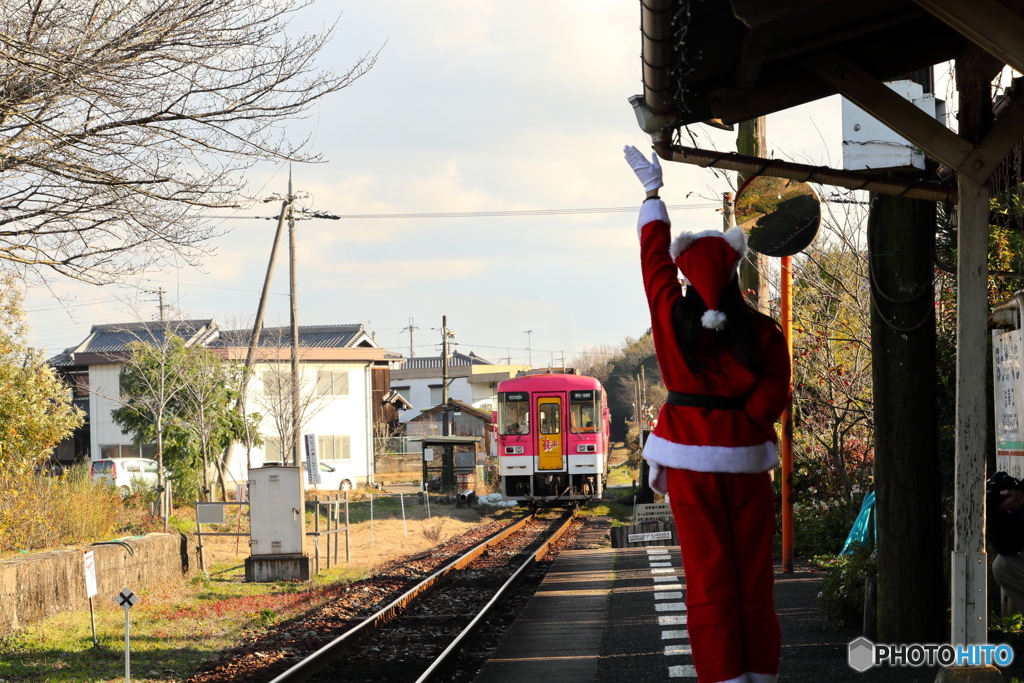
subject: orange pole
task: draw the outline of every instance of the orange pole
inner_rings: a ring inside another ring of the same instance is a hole
[[[792,420],[792,407],[787,407],[782,417],[781,456],[782,478],[782,506],[781,510],[782,524],[782,564],[783,572],[790,573],[794,572],[793,561],[793,517],[792,484],[793,455],[792,448],[793,431]],[[780,321],[787,344],[789,355],[792,360],[793,353],[792,322],[792,280],[791,257],[781,257],[780,296]]]

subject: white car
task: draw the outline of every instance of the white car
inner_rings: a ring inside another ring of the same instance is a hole
[[[90,478],[95,482],[102,481],[114,486],[123,497],[130,495],[133,482],[141,482],[154,487],[158,484],[158,463],[154,460],[142,458],[109,458],[92,461],[90,471]]]

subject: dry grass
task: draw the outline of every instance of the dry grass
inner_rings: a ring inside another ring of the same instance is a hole
[[[350,569],[360,573],[372,573],[377,566],[400,556],[422,552],[481,523],[480,513],[475,510],[431,503],[429,518],[418,496],[404,496],[406,518],[404,524],[401,514],[401,502],[395,497],[374,496],[374,520],[370,521],[368,493],[361,491],[350,498],[349,510],[350,518],[349,548],[351,559]],[[204,540],[207,567],[222,563],[240,565],[249,554],[248,538],[209,537]],[[224,525],[204,525],[204,530],[248,533],[248,519],[244,514],[239,525],[235,511],[230,511]],[[342,567],[345,559],[345,536],[342,532],[333,535],[331,542],[332,566],[335,553]],[[180,529],[195,532],[194,510],[180,508],[176,513]],[[325,533],[318,539],[322,570],[327,566],[327,537]],[[306,554],[315,561],[317,541],[313,536],[307,536],[304,545]],[[325,505],[322,509],[320,528],[321,532],[328,530],[327,509]],[[314,531],[313,513],[307,510],[306,532]],[[343,516],[339,526],[345,526]],[[335,539],[339,543],[335,552]]]
[[[368,497],[350,503],[350,548],[353,562],[345,563],[343,535],[338,555],[341,562],[326,569],[326,541],[320,537],[321,574],[308,584],[293,582],[251,584],[244,581],[242,562],[248,553],[247,538],[208,537],[206,541],[208,575],[186,580],[173,578],[146,590],[138,590],[141,600],[131,611],[133,680],[149,683],[179,681],[188,677],[201,662],[249,637],[330,600],[344,583],[371,575],[376,567],[405,555],[425,552],[440,542],[489,520],[473,510],[432,504],[430,519],[416,496],[406,496],[406,525],[402,522],[400,502],[374,496],[374,520],[370,522]],[[123,674],[122,650],[123,612],[110,600],[96,600],[100,648],[91,648],[88,612],[57,614],[0,641],[0,680],[118,681]],[[175,509],[175,526],[193,532],[195,523],[193,508]],[[225,524],[208,527],[233,531],[239,527],[234,513],[230,511]],[[306,553],[315,558],[314,538],[306,537]],[[422,530],[426,527],[438,530],[437,541],[429,540]],[[245,515],[240,526],[243,533],[249,531]],[[312,513],[307,513],[307,530],[312,530]],[[321,530],[326,529],[326,518],[321,516]]]
[[[0,557],[16,555],[21,552],[56,548],[156,530],[155,520],[150,517],[147,505],[136,496],[122,501],[113,488],[91,483],[86,467],[76,467],[67,474],[59,477],[32,475],[16,480],[6,479],[0,484]]]

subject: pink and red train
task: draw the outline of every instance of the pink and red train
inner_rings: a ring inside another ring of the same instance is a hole
[[[601,495],[606,483],[609,448],[609,417],[606,398],[601,382],[591,377],[563,374],[536,374],[503,381],[498,386],[498,461],[504,499],[536,504],[578,503]]]

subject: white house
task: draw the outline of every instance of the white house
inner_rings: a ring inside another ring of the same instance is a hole
[[[389,388],[389,369],[399,357],[378,347],[361,324],[347,325],[307,326],[299,327],[300,403],[306,406],[302,432],[317,434],[321,459],[339,472],[339,479],[354,485],[373,482],[373,423],[393,420],[396,400]],[[131,436],[123,433],[110,416],[119,405],[119,374],[127,348],[132,341],[157,342],[171,331],[190,345],[200,344],[211,348],[227,361],[244,362],[252,330],[222,331],[213,320],[178,321],[95,325],[84,341],[49,361],[70,382],[78,404],[87,410],[86,424],[56,449],[55,458],[66,464],[88,457],[92,460],[121,456],[155,454],[155,445],[134,446]],[[275,394],[281,394],[281,379],[290,377],[290,328],[270,328],[263,331],[247,393],[246,410],[262,414],[260,429],[265,444],[246,453],[244,447],[235,445],[229,457],[229,471],[234,479],[244,482],[246,465],[258,467],[265,462],[283,459],[278,416],[291,410],[273,409]]]
[[[492,411],[497,409],[496,399],[498,383],[530,369],[529,365],[497,365],[472,353],[464,354],[456,352],[448,356],[449,397],[483,411]],[[443,382],[442,377],[443,356],[405,358],[395,363],[391,370],[391,389],[396,391],[412,405],[413,409],[402,414],[402,421],[406,422],[423,412],[442,403]]]
[[[374,424],[388,421],[389,369],[397,356],[379,348],[361,324],[349,325],[299,326],[299,343],[301,434],[316,434],[320,460],[338,472],[327,483],[348,487],[373,482],[374,462]],[[244,446],[235,444],[229,460],[233,470],[242,472],[247,464],[256,468],[268,461],[291,460],[289,443],[282,443],[282,431],[286,437],[290,426],[291,403],[288,396],[291,390],[290,377],[291,339],[290,328],[270,328],[263,331],[255,358],[254,371],[247,390],[246,410],[260,413],[264,445],[246,454]],[[211,346],[225,359],[244,362],[252,330],[225,331]]]

